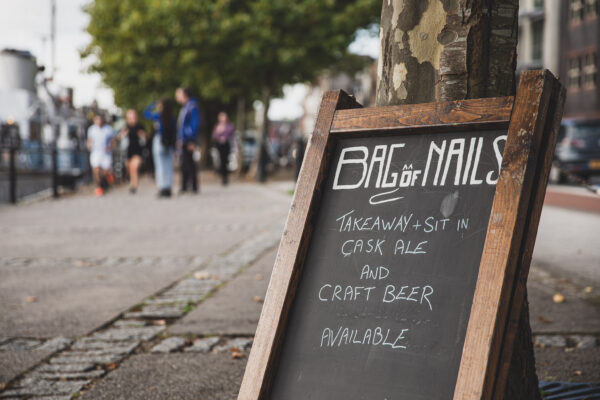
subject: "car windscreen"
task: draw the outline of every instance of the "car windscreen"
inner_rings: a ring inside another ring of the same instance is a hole
[[[600,124],[596,125],[576,125],[566,126],[565,129],[566,137],[574,139],[587,139],[596,137],[600,137]]]

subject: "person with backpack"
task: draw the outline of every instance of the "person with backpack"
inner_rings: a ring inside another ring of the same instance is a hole
[[[177,140],[177,127],[171,103],[168,99],[162,99],[158,103],[154,102],[147,106],[143,114],[144,118],[154,121],[155,133],[152,145],[155,168],[155,173],[156,183],[159,191],[157,195],[161,198],[166,198],[170,197],[174,180],[173,164],[174,156],[174,152]]]
[[[193,193],[198,193],[199,186],[198,183],[198,173],[194,154],[198,145],[198,137],[201,119],[198,103],[196,99],[192,98],[189,89],[180,86],[175,93],[175,100],[182,106],[179,115],[177,122],[178,136],[178,150],[180,151],[181,163],[181,188],[180,193],[186,193],[190,187],[187,185],[191,183],[191,189]]]

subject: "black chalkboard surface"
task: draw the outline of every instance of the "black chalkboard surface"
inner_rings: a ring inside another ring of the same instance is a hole
[[[336,142],[303,268],[286,327],[279,359],[268,397],[272,399],[375,399],[382,400],[451,399],[453,395],[493,198],[507,131],[482,130],[465,132],[414,134],[388,134],[384,136],[340,138]]]

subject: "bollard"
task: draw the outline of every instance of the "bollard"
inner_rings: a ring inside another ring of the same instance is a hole
[[[54,199],[59,197],[58,186],[58,154],[56,145],[54,144],[52,147],[51,153],[52,167],[52,189]]]
[[[9,200],[11,204],[16,204],[17,200],[17,187],[16,164],[16,149],[13,145],[9,149]]]
[[[266,166],[268,154],[266,148],[266,144],[264,140],[261,140],[259,144],[259,156],[257,169],[257,178],[258,182],[262,183],[266,182],[267,175]]]

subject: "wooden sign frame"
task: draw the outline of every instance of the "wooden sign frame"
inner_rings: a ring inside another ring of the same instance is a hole
[[[342,91],[327,92],[323,97],[315,127],[300,174],[295,194],[281,242],[238,399],[255,400],[266,398],[276,368],[290,310],[301,275],[323,189],[323,185],[335,140],[349,135],[392,132],[399,133],[464,131],[480,127],[509,129],[501,169],[495,192],[454,394],[454,400],[502,400],[525,292],[528,273],[565,97],[565,89],[550,72],[541,71],[527,71],[522,74],[516,97],[493,98],[383,107],[363,108],[351,97]]]

